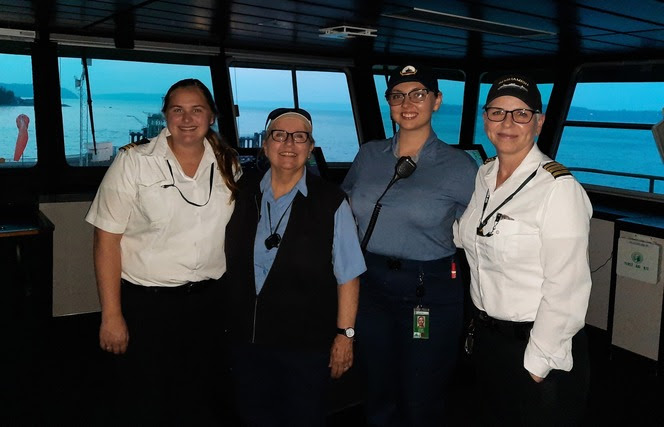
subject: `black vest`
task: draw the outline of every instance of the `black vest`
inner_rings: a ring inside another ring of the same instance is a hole
[[[332,255],[335,213],[345,196],[339,188],[307,172],[306,182],[308,193],[307,198],[298,192],[291,207],[290,217],[279,246],[277,255],[259,296],[256,297],[253,258],[253,250],[262,196],[259,186],[260,177],[251,173],[244,174],[239,183],[240,189],[233,214],[227,226],[225,248],[227,260],[225,326],[231,342],[264,344],[268,346],[328,351],[336,333],[337,299],[337,283],[333,272]]]

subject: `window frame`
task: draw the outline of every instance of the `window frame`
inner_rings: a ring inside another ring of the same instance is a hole
[[[566,128],[588,128],[634,130],[650,131],[655,124],[641,123],[574,120],[568,120],[575,92],[578,84],[583,83],[605,83],[609,84],[624,83],[664,83],[664,60],[654,60],[645,62],[637,61],[629,63],[602,62],[582,64],[574,69],[570,92],[569,103],[565,107],[563,116],[558,131],[557,139],[554,145],[556,155],[563,141],[563,135]],[[621,196],[648,201],[664,202],[664,194],[653,193],[655,181],[660,181],[660,185],[664,185],[664,175],[657,177],[653,175],[636,173],[607,171],[593,168],[577,167],[568,167],[570,171],[593,173],[610,176],[614,175],[644,179],[648,179],[649,192],[595,184],[581,183],[587,190],[596,193],[611,196]]]
[[[294,107],[300,108],[298,92],[297,71],[310,72],[334,72],[341,73],[345,76],[355,130],[358,143],[357,150],[362,142],[362,134],[361,123],[357,109],[356,100],[350,67],[353,65],[352,61],[341,59],[337,61],[332,61],[328,58],[307,58],[306,62],[301,56],[296,58],[277,55],[261,55],[260,57],[247,56],[240,53],[229,55],[226,60],[226,71],[230,74],[232,68],[245,68],[269,70],[282,70],[291,72]],[[231,80],[229,75],[228,101],[233,107],[233,111],[236,115],[232,119],[236,141],[240,141],[240,135],[236,123],[238,106],[235,102],[234,92],[231,86]],[[331,169],[341,169],[349,167],[353,159],[337,162],[326,160],[327,166]]]

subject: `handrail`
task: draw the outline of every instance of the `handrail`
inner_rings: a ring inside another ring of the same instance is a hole
[[[655,181],[664,181],[664,176],[660,176],[644,174],[640,174],[625,172],[621,172],[601,170],[591,168],[575,167],[568,167],[567,169],[571,171],[587,172],[592,173],[607,175],[620,176],[634,178],[644,179],[648,179],[649,183],[649,193],[654,193],[654,185]]]

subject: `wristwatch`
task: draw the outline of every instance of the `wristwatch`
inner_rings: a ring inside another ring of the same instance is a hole
[[[337,333],[345,336],[348,338],[353,338],[355,335],[355,331],[353,327],[349,327],[347,328],[337,328]]]

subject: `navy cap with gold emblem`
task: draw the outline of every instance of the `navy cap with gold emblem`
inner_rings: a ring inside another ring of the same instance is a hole
[[[398,84],[408,82],[419,82],[436,95],[439,94],[438,81],[431,69],[423,66],[411,64],[400,65],[400,66],[390,74],[387,86],[386,95]]]
[[[495,99],[502,96],[513,96],[523,101],[532,109],[538,112],[542,112],[542,106],[541,95],[534,81],[525,76],[516,74],[504,76],[494,81],[488,93],[485,106]]]
[[[572,176],[571,172],[564,166],[556,161],[553,161],[543,165],[543,169],[550,173],[556,179],[563,176]]]

